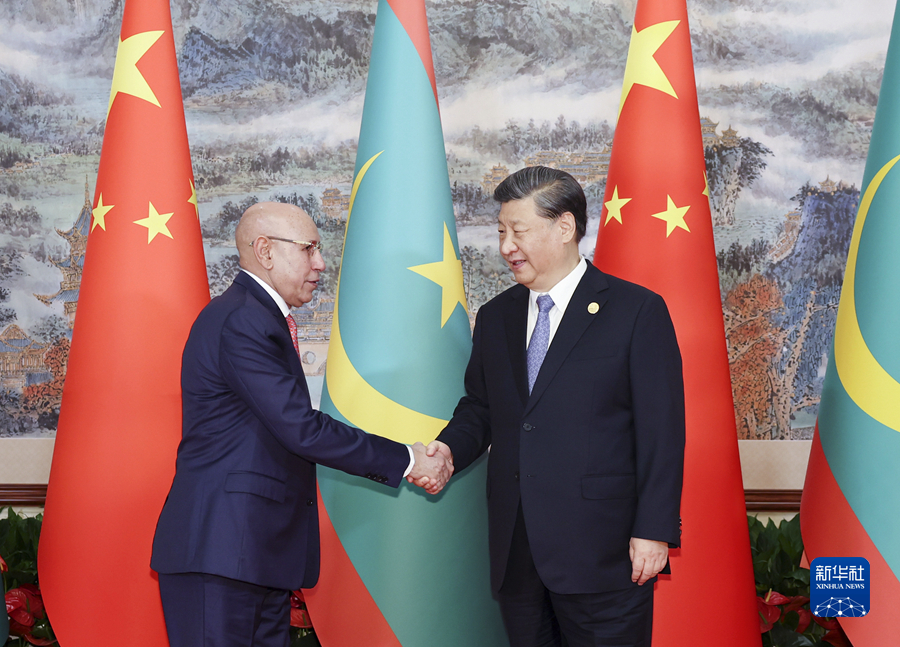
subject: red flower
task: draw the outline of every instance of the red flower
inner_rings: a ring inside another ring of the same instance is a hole
[[[787,597],[780,593],[771,590],[765,595],[764,602],[769,605],[781,605],[789,603],[792,599]]]
[[[8,566],[4,559],[0,555],[0,572],[7,572],[8,570]]]
[[[5,598],[6,610],[11,622],[11,631],[13,624],[26,627],[30,627],[34,625],[35,619],[35,608],[33,596],[28,592],[24,590],[20,588],[13,589],[6,593]]]
[[[822,618],[814,615],[814,621],[825,629],[830,631],[839,628],[839,622],[834,618]]]
[[[796,610],[799,616],[799,621],[795,632],[803,634],[812,622],[812,615],[810,609],[806,608],[801,608]]]
[[[56,640],[52,637],[52,632],[45,617],[44,608],[40,591],[35,585],[25,584],[6,593],[5,598],[6,611],[9,617],[9,629],[10,635],[22,637],[33,645],[45,646],[54,644]],[[37,637],[33,634],[37,631],[48,638]]]
[[[836,619],[829,619],[833,624],[823,638],[823,641],[827,642],[836,647],[852,647],[852,646],[842,627]]]
[[[290,622],[291,626],[306,629],[312,628],[312,624],[305,606],[305,602],[302,591],[297,590],[292,592],[291,597],[291,601]]]
[[[758,611],[760,618],[760,633],[765,633],[771,630],[772,626],[777,622],[781,615],[781,610],[778,606],[768,603],[765,598],[757,596],[758,606]]]
[[[794,611],[799,611],[805,605],[809,602],[809,598],[804,596],[794,596],[789,599],[789,605],[785,608],[785,612]]]

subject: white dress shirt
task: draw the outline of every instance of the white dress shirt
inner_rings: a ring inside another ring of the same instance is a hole
[[[526,338],[526,348],[529,343],[536,324],[539,311],[536,299],[543,294],[549,294],[554,304],[549,313],[550,330],[548,344],[548,349],[561,320],[578,284],[586,271],[587,267],[587,261],[582,257],[574,269],[547,292],[542,294],[531,289],[529,297]]]
[[[290,313],[290,308],[284,299],[273,288],[260,278],[248,270],[242,268],[241,271],[246,273],[251,277],[270,295],[286,318]]]

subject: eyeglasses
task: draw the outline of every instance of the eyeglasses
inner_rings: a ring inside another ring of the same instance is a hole
[[[311,258],[317,250],[321,255],[323,248],[321,241],[317,242],[294,240],[271,236],[265,236],[270,239],[283,242],[287,242],[300,245],[303,250],[307,252]],[[253,246],[255,241],[251,241],[249,246]]]

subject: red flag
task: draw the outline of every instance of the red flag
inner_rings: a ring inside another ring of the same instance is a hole
[[[683,358],[686,406],[686,443],[684,487],[681,506],[683,527],[682,548],[670,552],[672,576],[662,576],[656,586],[654,646],[696,645],[696,633],[684,629],[688,618],[696,617],[700,600],[715,599],[714,607],[727,610],[730,643],[759,646],[759,627],[722,310],[688,22],[685,0],[639,0],[628,55],[620,111],[615,133],[594,263],[602,270],[647,287],[663,296],[673,318]]]
[[[128,626],[127,643],[157,647],[167,644],[157,580],[149,565],[155,525],[174,474],[176,449],[181,436],[180,364],[182,352],[192,321],[210,299],[168,0],[127,0],[124,10],[81,286],[49,484],[39,551],[39,576],[48,616],[59,639],[66,647],[118,645],[124,638],[108,621],[113,617]]]

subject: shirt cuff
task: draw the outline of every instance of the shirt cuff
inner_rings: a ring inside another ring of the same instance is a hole
[[[410,460],[409,464],[404,473],[402,478],[405,478],[412,470],[415,464],[415,457],[413,452],[412,447],[407,445],[407,447],[409,454]]]

